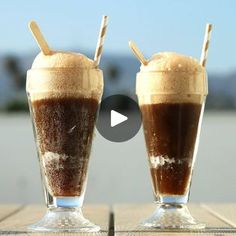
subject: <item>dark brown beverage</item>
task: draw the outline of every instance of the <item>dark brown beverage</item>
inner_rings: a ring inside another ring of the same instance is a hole
[[[48,98],[32,101],[32,109],[38,149],[40,153],[40,159],[49,191],[54,196],[80,196],[82,193],[87,174],[87,170],[93,135],[94,127],[98,105],[98,100],[91,98],[62,97],[64,98]]]
[[[149,158],[150,167],[154,190],[156,195],[160,194],[167,195],[184,195],[189,184],[192,170],[191,171],[196,140],[202,105],[193,103],[161,103],[159,104],[143,104],[141,107],[146,144]]]

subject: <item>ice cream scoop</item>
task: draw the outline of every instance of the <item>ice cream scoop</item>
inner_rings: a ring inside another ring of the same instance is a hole
[[[207,79],[207,75],[204,67],[199,64],[196,59],[186,56],[172,52],[161,52],[163,53],[154,54],[151,58],[146,65],[141,65],[140,71],[137,75],[136,86],[136,92],[139,96],[139,102],[143,103],[144,102],[141,95],[145,95],[158,94],[158,98],[153,97],[152,103],[171,102],[172,98],[170,95],[175,95],[173,99],[174,102],[183,102],[187,101],[194,102],[196,100],[194,95],[199,95],[206,96],[208,92]],[[149,103],[147,100],[145,103]],[[203,101],[199,101],[200,103]]]
[[[162,52],[160,53],[154,54],[148,62],[147,65],[141,65],[140,71],[145,71],[149,72],[154,71],[160,71],[167,72],[171,71],[178,72],[200,72],[204,70],[204,68],[198,63],[197,59],[173,52]]]
[[[36,57],[32,65],[32,67],[27,73],[27,82],[26,86],[27,92],[31,94],[31,99],[36,100],[48,97],[59,97],[66,96],[81,97],[79,96],[88,97],[92,97],[100,100],[102,95],[103,87],[103,78],[102,71],[97,68],[93,61],[84,55],[78,53],[68,52],[53,52],[49,55],[44,55],[43,53],[39,53]]]
[[[94,62],[94,61],[90,59],[86,56],[82,54],[78,53],[70,52],[54,51],[49,55],[45,55],[41,52],[37,55],[32,65],[32,69],[53,68],[83,68],[83,69],[87,68],[91,68],[95,67]]]

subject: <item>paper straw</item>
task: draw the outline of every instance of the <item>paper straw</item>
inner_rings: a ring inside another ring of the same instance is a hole
[[[208,52],[210,40],[212,29],[212,24],[207,24],[206,27],[204,39],[202,50],[200,62],[200,63],[204,68],[206,65],[206,63]]]
[[[132,50],[135,55],[138,59],[143,65],[147,65],[148,63],[148,62],[143,55],[134,42],[130,41],[129,42],[129,46]]]
[[[104,41],[106,33],[107,26],[108,16],[103,16],[99,35],[96,49],[94,59],[96,67],[97,66],[99,65],[102,53]]]
[[[46,55],[50,55],[51,53],[51,51],[42,33],[41,32],[39,27],[35,21],[30,21],[29,23],[29,27],[39,47],[45,56]]]

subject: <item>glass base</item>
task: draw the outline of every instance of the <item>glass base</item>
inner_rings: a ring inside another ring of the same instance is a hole
[[[28,226],[29,231],[46,232],[96,232],[100,231],[100,227],[90,222],[89,220],[85,219],[82,213],[81,208],[59,208],[61,207],[57,208],[49,209],[48,211],[42,219],[38,222],[32,225]]]
[[[186,205],[182,204],[160,204],[154,212],[149,218],[142,222],[141,221],[141,226],[146,227],[151,227],[163,230],[199,230],[204,229],[206,225],[195,220],[191,215]]]

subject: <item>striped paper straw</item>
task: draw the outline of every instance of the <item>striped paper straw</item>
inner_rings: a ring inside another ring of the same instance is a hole
[[[99,65],[102,53],[104,41],[107,27],[108,16],[103,16],[101,26],[98,40],[96,49],[94,59],[96,67],[97,66]]]
[[[212,24],[207,24],[206,27],[204,39],[202,50],[201,56],[200,63],[203,67],[205,67],[208,53],[209,45],[212,29]]]

